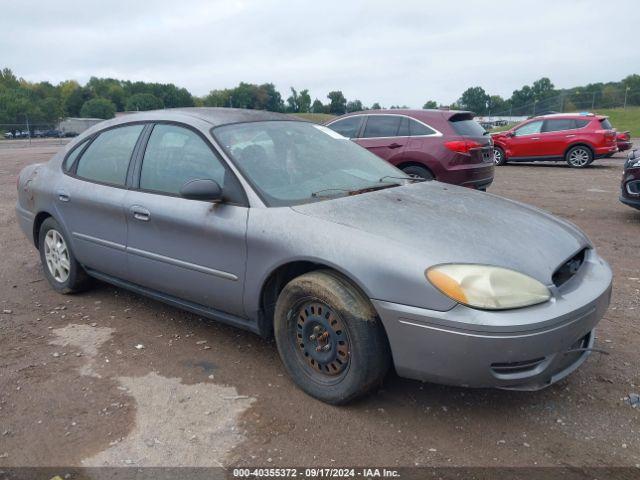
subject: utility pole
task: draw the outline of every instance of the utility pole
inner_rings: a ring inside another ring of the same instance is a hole
[[[27,114],[26,113],[24,114],[26,121],[26,126],[28,134],[29,141],[29,145],[31,145],[31,134],[29,124],[29,119]]]
[[[594,90],[592,98],[591,110],[593,111],[594,109],[596,93]]]
[[[630,88],[628,85],[625,90],[625,94],[624,99],[623,109],[626,109],[627,100],[627,96],[630,89]]]
[[[537,99],[534,99],[533,104],[533,116],[535,116],[536,108]]]

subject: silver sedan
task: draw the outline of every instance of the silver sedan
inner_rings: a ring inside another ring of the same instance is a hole
[[[445,384],[529,390],[543,388],[562,378],[581,365],[593,349],[595,327],[609,305],[612,272],[584,234],[573,225],[534,208],[485,193],[411,177],[329,129],[280,114],[257,111],[198,108],[139,113],[104,122],[81,134],[47,163],[28,166],[19,174],[17,214],[22,230],[39,251],[45,276],[53,288],[64,294],[86,289],[94,278],[275,339],[283,363],[294,382],[308,394],[335,405],[347,402],[379,386],[392,364],[400,376]]]

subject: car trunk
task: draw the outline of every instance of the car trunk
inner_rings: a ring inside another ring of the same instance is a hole
[[[460,138],[459,142],[465,142],[452,145],[460,153],[465,153],[471,157],[471,163],[493,163],[493,153],[491,137],[479,123],[473,119],[474,115],[470,112],[460,112],[451,116],[448,120],[453,130]]]

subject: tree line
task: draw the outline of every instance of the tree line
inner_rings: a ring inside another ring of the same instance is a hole
[[[241,82],[235,88],[217,89],[202,97],[193,96],[187,89],[170,84],[91,77],[84,86],[74,80],[67,80],[54,85],[47,81],[31,82],[17,77],[8,67],[0,71],[0,129],[7,129],[6,125],[24,125],[27,121],[33,125],[55,125],[63,117],[113,118],[117,112],[200,106],[246,108],[295,113],[325,113],[337,115],[355,111],[384,108],[377,102],[367,107],[359,99],[347,100],[342,91],[335,90],[328,93],[324,102],[316,97],[313,101],[308,89],[291,89],[285,99],[272,83],[256,84]],[[569,111],[584,107],[586,101],[592,108],[623,105],[623,100],[628,105],[640,105],[640,75],[632,74],[618,82],[596,83],[569,89],[556,89],[552,82],[545,77],[514,91],[510,98],[505,99],[498,95],[490,95],[480,86],[468,88],[457,101],[450,105],[441,104],[429,99],[421,108],[437,108],[468,109],[478,114],[527,115],[560,106],[561,111]],[[409,108],[405,105],[392,105],[388,108]]]

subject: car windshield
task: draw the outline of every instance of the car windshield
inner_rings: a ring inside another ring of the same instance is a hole
[[[268,206],[287,206],[341,196],[351,195],[381,188],[388,188],[402,184],[411,179],[403,172],[327,127],[306,122],[288,121],[263,121],[225,125],[212,129],[212,133]]]

